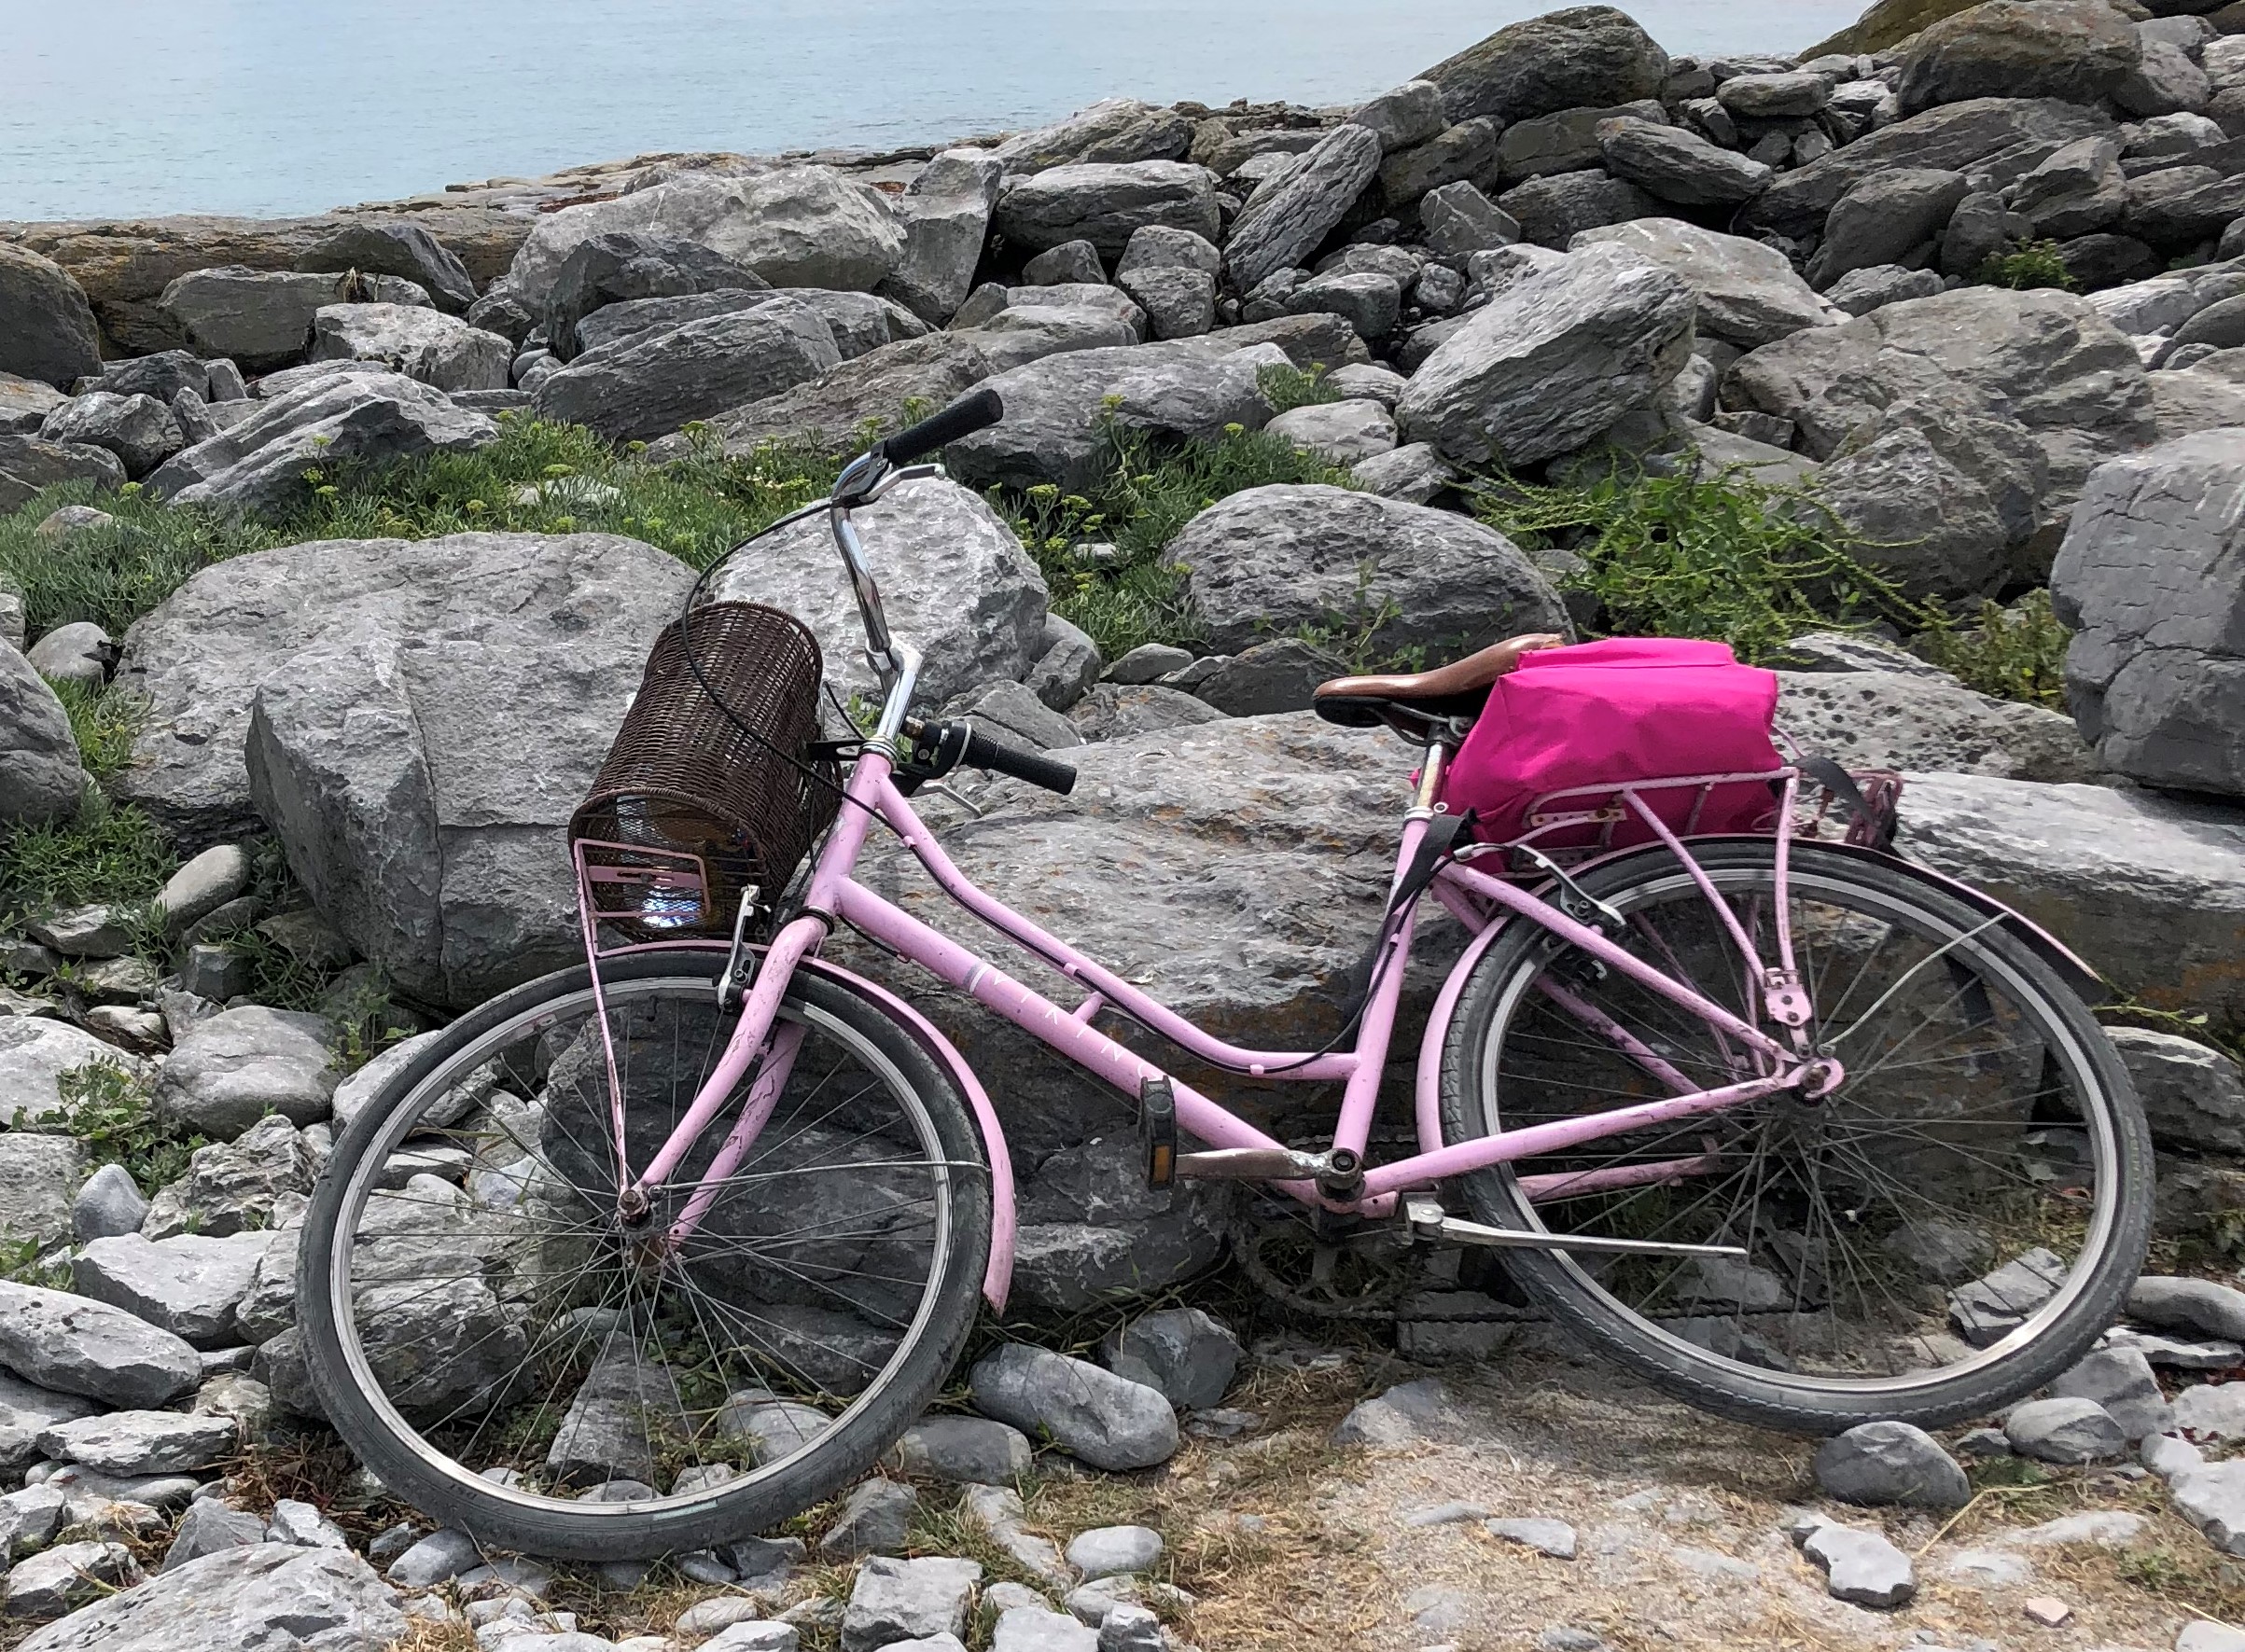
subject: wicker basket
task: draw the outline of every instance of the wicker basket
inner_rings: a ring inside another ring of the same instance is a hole
[[[818,737],[816,696],[824,667],[817,642],[806,627],[785,611],[744,602],[699,606],[662,632],[652,650],[637,697],[588,796],[572,817],[570,835],[590,916],[641,939],[732,935],[743,892],[753,885],[766,908],[774,903],[835,812],[838,779],[831,763],[811,760],[807,749]],[[750,737],[712,701],[710,689],[766,743]],[[822,784],[795,764],[805,764],[830,783]]]

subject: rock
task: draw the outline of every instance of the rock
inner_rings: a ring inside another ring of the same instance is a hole
[[[946,1634],[956,1637],[965,1633],[973,1589],[983,1571],[974,1562],[953,1559],[898,1560],[876,1556],[867,1561],[858,1572],[839,1630],[844,1652],[873,1652],[903,1640]]]
[[[1455,121],[1484,116],[1516,121],[1576,106],[1611,104],[1657,96],[1668,74],[1668,56],[1626,15],[1611,7],[1589,5],[1508,25],[1421,75],[1441,89],[1449,117]]]
[[[1351,470],[1351,477],[1363,491],[1406,503],[1424,505],[1459,480],[1459,473],[1429,443],[1414,443],[1358,463]]]
[[[1716,86],[1715,96],[1722,107],[1737,118],[1770,119],[1811,117],[1820,112],[1831,102],[1831,84],[1823,75],[1796,70],[1734,75],[1723,79]]]
[[[1081,1534],[1067,1546],[1066,1558],[1086,1579],[1152,1571],[1165,1553],[1165,1544],[1160,1534],[1142,1525],[1120,1525],[1091,1529]]]
[[[260,373],[301,360],[307,349],[317,310],[332,304],[367,301],[426,307],[429,296],[417,284],[384,275],[260,271],[241,264],[195,271],[176,277],[164,287],[156,307],[198,356],[230,358],[245,372]]]
[[[1847,272],[1826,289],[1824,297],[1832,304],[1852,316],[1862,316],[1886,305],[1936,295],[1945,289],[1940,274],[1929,270],[1911,270],[1892,264],[1860,268]]]
[[[652,1483],[660,1475],[655,1456],[664,1442],[688,1434],[676,1376],[662,1361],[644,1361],[635,1347],[600,1353],[576,1391],[545,1456],[548,1469],[556,1483],[596,1490],[609,1482]]]
[[[1568,247],[1575,236],[1586,230],[1659,215],[1659,203],[1638,186],[1598,171],[1585,171],[1532,178],[1499,196],[1498,205],[1519,223],[1525,241],[1550,250]]]
[[[1950,1318],[1959,1333],[1974,1346],[1989,1346],[2008,1334],[2050,1299],[2064,1282],[2066,1268],[2061,1258],[2040,1246],[2015,1257],[1983,1277],[1967,1283],[1950,1294]],[[1949,1255],[1943,1255],[1944,1247],[1927,1247],[1921,1230],[1938,1224],[1912,1224],[1921,1233],[1912,1236],[1914,1251],[1934,1248],[1936,1256],[1945,1262],[1966,1246],[1957,1244]],[[1951,1229],[1945,1237],[1953,1240],[1957,1230]]]
[[[235,1509],[213,1497],[191,1502],[180,1520],[160,1570],[168,1573],[204,1556],[264,1542],[266,1523],[256,1515]]]
[[[769,290],[771,284],[750,268],[704,244],[665,234],[621,231],[593,235],[574,246],[557,266],[544,298],[543,312],[547,340],[556,359],[565,364],[577,357],[584,347],[578,329],[593,313],[619,303],[718,293]]]
[[[1448,1388],[1437,1378],[1424,1378],[1392,1387],[1375,1397],[1359,1402],[1333,1430],[1331,1442],[1335,1445],[1399,1446],[1441,1437],[1454,1427],[1457,1409]]]
[[[98,688],[107,680],[109,669],[117,655],[114,642],[101,627],[91,622],[81,621],[60,626],[43,635],[25,653],[25,658],[39,673],[52,682],[69,682]]]
[[[425,308],[389,303],[347,303],[324,306],[314,313],[311,359],[377,361],[411,379],[446,392],[507,389],[513,348],[504,337],[474,328],[457,317]]]
[[[0,822],[34,825],[72,818],[77,813],[88,784],[67,716],[54,692],[30,661],[13,647],[0,646]]]
[[[155,1088],[154,1102],[160,1111],[211,1138],[231,1140],[265,1116],[278,1114],[299,1127],[327,1118],[338,1078],[333,1046],[339,1030],[326,1018],[250,1006],[223,1012],[197,1024],[174,1049]]]
[[[148,1209],[148,1201],[142,1196],[131,1173],[121,1165],[113,1163],[99,1167],[80,1187],[71,1206],[71,1223],[74,1235],[82,1244],[125,1234],[135,1234]]]
[[[1880,671],[1780,672],[1780,722],[1797,740],[1848,766],[1985,774],[2053,783],[2093,781],[2096,768],[2069,719],[2052,711],[1978,694],[1949,678]]]
[[[1348,466],[1394,450],[1397,428],[1387,408],[1375,401],[1359,400],[1307,405],[1276,416],[1266,427],[1267,431],[1336,465]]]
[[[2122,1425],[2095,1400],[2079,1397],[2062,1397],[2029,1401],[2014,1409],[2004,1421],[2004,1430],[2015,1452],[2053,1464],[2074,1465],[2124,1455],[2127,1439]]]
[[[1167,1644],[1159,1617],[1152,1611],[1141,1606],[1122,1603],[1105,1615],[1098,1631],[1097,1652],[1162,1652]]]
[[[2101,135],[2081,139],[2060,148],[2020,181],[2010,197],[2009,209],[2027,217],[2037,237],[2072,238],[2106,229],[2121,217],[2126,203],[2127,179],[2120,164],[2120,144],[2118,138]]]
[[[166,404],[147,395],[120,395],[99,389],[76,397],[56,408],[40,426],[39,437],[49,442],[97,447],[116,455],[128,476],[136,479],[145,476],[186,443],[179,426]]]
[[[1125,428],[1189,439],[1214,440],[1233,423],[1259,430],[1272,415],[1258,377],[1264,367],[1287,364],[1276,346],[1256,345],[1228,353],[1220,332],[1208,338],[1124,348],[1081,350],[1045,358],[997,375],[987,382],[1008,410],[1004,423],[955,442],[945,451],[950,473],[974,488],[999,483],[1024,488],[1049,481],[1069,493],[1093,486],[1109,462],[1105,423],[1110,417]]]
[[[1344,316],[1360,339],[1384,340],[1394,329],[1401,315],[1401,291],[1392,278],[1371,272],[1326,274],[1300,284],[1286,300],[1286,311],[1294,313],[1332,313]]]
[[[0,1473],[18,1478],[43,1455],[37,1441],[46,1431],[56,1425],[88,1416],[95,1408],[84,1398],[49,1390],[14,1378],[0,1370]],[[0,1510],[0,1531],[7,1526],[10,1514]]]
[[[1043,251],[1081,240],[1109,260],[1120,257],[1134,231],[1148,225],[1187,230],[1213,239],[1220,229],[1214,178],[1206,169],[1169,160],[1120,163],[1076,163],[1042,170],[1013,184],[998,198],[992,224],[1010,244]]]
[[[1377,170],[1381,201],[1399,217],[1408,217],[1425,196],[1455,183],[1486,176],[1498,160],[1500,121],[1477,118],[1450,126],[1421,145],[1387,155]],[[1291,173],[1278,175],[1290,182]],[[1261,194],[1251,204],[1261,206]]]
[[[1242,292],[1250,291],[1277,271],[1304,264],[1379,173],[1383,151],[1379,135],[1366,127],[1350,124],[1334,128],[1286,172],[1282,179],[1258,192],[1253,203],[1232,227],[1224,259],[1233,285]]]
[[[94,1240],[83,1247],[72,1263],[72,1285],[77,1295],[119,1307],[202,1348],[220,1348],[235,1342],[234,1309],[248,1292],[261,1258],[272,1243],[272,1235],[256,1231],[220,1239],[188,1233],[157,1242],[133,1232]]]
[[[1139,269],[1117,277],[1121,287],[1144,309],[1153,337],[1163,340],[1197,337],[1207,333],[1215,324],[1217,278],[1209,272],[1192,269],[1163,267]]]
[[[1347,662],[1323,646],[1301,638],[1284,637],[1248,646],[1237,655],[1224,659],[1197,683],[1193,691],[1202,701],[1228,716],[1249,716],[1309,709],[1318,685],[1348,673]]]
[[[1602,123],[1598,129],[1599,148],[1607,170],[1616,177],[1641,187],[1659,200],[1692,205],[1735,205],[1752,199],[1767,187],[1773,175],[1772,168],[1682,129],[1633,118],[1624,118]]]
[[[1705,229],[1674,218],[1653,217],[1582,231],[1570,243],[1570,251],[1596,245],[1611,245],[1634,252],[1677,274],[1695,294],[1694,322],[1697,338],[1721,340],[1749,351],[1806,328],[1834,326],[1841,320],[1833,304],[1818,297],[1781,253],[1764,243]]]
[[[364,1561],[347,1551],[262,1544],[224,1548],[104,1599],[34,1634],[21,1645],[37,1652],[181,1652],[193,1648],[281,1648],[292,1642],[334,1652],[378,1652],[405,1634],[409,1623],[391,1592]]]
[[[85,293],[67,271],[39,253],[16,244],[0,244],[0,371],[67,389],[80,377],[100,371],[99,338]]]
[[[1465,651],[1524,631],[1566,627],[1563,609],[1543,576],[1500,534],[1446,512],[1318,485],[1278,484],[1237,493],[1197,516],[1173,539],[1167,554],[1188,569],[1187,585],[1215,648],[1245,648],[1264,632],[1320,624],[1369,625],[1373,646],[1391,649],[1417,643]]]
[[[1911,1561],[1881,1534],[1822,1520],[1808,1533],[1802,1544],[1802,1552],[1827,1574],[1827,1592],[1834,1598],[1861,1605],[1885,1609],[1904,1604],[1916,1595],[1916,1578]]]
[[[1149,684],[1190,665],[1194,658],[1190,651],[1167,645],[1149,643],[1132,648],[1113,661],[1106,673],[1106,681],[1122,685]]]
[[[68,399],[64,393],[43,382],[0,370],[0,434],[35,434],[48,415]]]
[[[906,238],[902,257],[879,289],[931,325],[939,326],[951,318],[968,296],[983,250],[991,213],[1002,185],[1004,163],[987,151],[963,147],[936,154],[893,203]]]
[[[830,1561],[868,1554],[898,1554],[906,1547],[910,1527],[918,1508],[918,1496],[909,1485],[875,1478],[858,1484],[844,1501],[843,1508],[818,1544],[819,1553]]]
[[[60,1076],[91,1064],[108,1062],[132,1077],[146,1071],[144,1062],[68,1024],[41,1018],[0,1016],[0,1122],[17,1128],[49,1119],[62,1108]]]
[[[1122,687],[1110,682],[1098,685],[1070,712],[1070,718],[1086,743],[1130,739],[1137,735],[1221,720],[1225,715],[1195,695],[1177,688],[1154,686]]]
[[[541,417],[587,424],[613,440],[648,439],[668,434],[686,423],[781,393],[820,376],[842,361],[828,323],[808,306],[780,295],[754,309],[711,316],[644,339],[628,339],[582,354],[574,363],[540,380],[532,401]]]
[[[1461,266],[1473,253],[1513,243],[1521,237],[1518,224],[1495,205],[1471,183],[1460,180],[1429,191],[1420,203],[1421,226],[1429,252]]]
[[[81,1395],[120,1408],[159,1406],[191,1389],[201,1380],[201,1364],[189,1343],[119,1309],[58,1291],[0,1281],[0,1364],[37,1387]]]
[[[2054,607],[2076,633],[2067,657],[2068,686],[2077,720],[2107,767],[2152,784],[2245,795],[2245,729],[2234,712],[2245,668],[2232,638],[2240,614],[2212,570],[2234,558],[2245,537],[2245,468],[2232,430],[2186,437],[2106,464],[2092,476],[2053,572]]]
[[[2198,1440],[2245,1439],[2245,1383],[2215,1382],[2183,1388],[2171,1408],[2172,1426]]]
[[[2131,1349],[2109,1349],[2091,1353],[2048,1385],[2054,1397],[2087,1399],[2096,1403],[2118,1424],[2126,1439],[2132,1442],[2165,1431],[2170,1424],[2169,1408],[2150,1364],[2143,1353]]]
[[[905,423],[900,411],[908,399],[946,406],[992,371],[980,345],[990,337],[981,333],[941,332],[876,348],[790,390],[747,404],[712,421],[729,454],[746,455],[767,441],[803,441],[831,451],[855,451],[859,431],[869,421],[882,433],[892,432]],[[676,459],[690,451],[683,437],[674,437],[650,448],[649,459]]]
[[[975,1404],[986,1413],[1057,1445],[1096,1467],[1117,1469],[1146,1467],[1167,1460],[1178,1448],[1175,1413],[1158,1391],[1060,1354],[1016,1343],[1004,1345],[974,1366],[969,1381]]]
[[[2126,1307],[2129,1316],[2158,1327],[2182,1329],[2234,1340],[2245,1340],[2245,1292],[2204,1279],[2144,1275],[2131,1287]]]
[[[908,1477],[962,1483],[1011,1485],[1028,1471],[1033,1455],[1027,1437],[1015,1428],[988,1419],[956,1416],[927,1416],[909,1427],[885,1462]]]
[[[1088,635],[1059,616],[1048,610],[1035,663],[1023,682],[1046,707],[1063,713],[1077,702],[1101,674],[1105,665],[1097,646]]]
[[[1073,1587],[1079,1575],[1062,1557],[1057,1545],[1049,1538],[1025,1530],[1026,1510],[1021,1495],[1010,1486],[969,1484],[963,1490],[958,1507],[959,1514],[1025,1573],[1052,1590],[1064,1590]],[[1005,1609],[998,1599],[989,1603]]]
[[[1804,452],[1823,460],[1881,408],[1912,394],[1972,395],[2027,427],[2045,452],[2052,485],[2042,505],[2044,521],[2071,507],[2093,466],[2110,452],[2140,447],[2152,437],[2149,388],[2134,350],[2087,301],[2069,294],[1969,286],[1929,298],[1895,304],[1834,327],[1804,330],[1751,353],[1730,368],[1722,384],[1725,405],[1766,411],[1796,423]]]
[[[438,451],[462,451],[496,440],[497,427],[481,413],[457,408],[441,393],[397,374],[377,371],[318,379],[260,407],[258,411],[216,437],[174,455],[148,479],[151,490],[176,502],[271,510],[298,501],[307,490],[305,469],[347,461],[380,463]]]
[[[2044,0],[2041,5],[2016,0],[1987,0],[1924,28],[1905,48],[1895,90],[1903,112],[1913,115],[1935,105],[1987,97],[2058,99],[2079,104],[2095,104],[2138,67],[2141,52],[2135,32],[2122,16],[2094,0]]]
[[[2143,1029],[2117,1027],[2108,1033],[2126,1065],[2158,1145],[2229,1154],[2245,1153],[2245,1077],[2235,1060],[2203,1044],[2170,1034]]]
[[[1598,168],[1602,163],[1601,131],[1608,122],[1634,118],[1662,126],[1669,123],[1669,114],[1657,100],[1646,99],[1610,107],[1581,106],[1506,125],[1497,145],[1496,172],[1507,186],[1536,176]]]
[[[2182,249],[2223,232],[2224,226],[2245,212],[2245,178],[2229,176],[2215,168],[2192,164],[2154,171],[2129,180],[2120,230],[2159,250]]]
[[[347,1550],[351,1548],[349,1538],[334,1522],[327,1519],[314,1505],[295,1499],[283,1498],[275,1502],[267,1541],[300,1548]]]
[[[1899,168],[1866,179],[1851,187],[1830,210],[1823,240],[1806,272],[1809,285],[1822,290],[1851,270],[1904,261],[1917,246],[1938,238],[1970,189],[1963,174],[1927,168]],[[2012,0],[1986,0],[1990,4],[2009,4]]]
[[[438,308],[453,315],[467,312],[476,302],[476,285],[463,262],[423,227],[407,221],[358,220],[345,224],[321,238],[295,261],[297,271],[319,273],[355,271],[393,276],[412,283],[426,291]]]
[[[1134,232],[1115,268],[1118,285],[1122,277],[1145,269],[1191,269],[1213,275],[1221,272],[1222,255],[1213,241],[1196,232],[1150,224]],[[1313,140],[1316,134],[1301,134]]]
[[[1053,245],[1026,261],[1023,269],[1023,281],[1031,285],[1048,285],[1061,284],[1105,284],[1108,276],[1097,247],[1091,241],[1079,239]]]
[[[1417,145],[1435,135],[1448,124],[1441,88],[1429,80],[1414,79],[1361,105],[1349,117],[1353,122],[1372,130],[1381,140],[1383,150],[1389,152]]]
[[[1237,1367],[1242,1350],[1234,1333],[1198,1308],[1174,1308],[1143,1314],[1110,1333],[1102,1346],[1102,1359],[1118,1375],[1157,1390],[1178,1409],[1202,1409],[1220,1405]]]
[[[1058,123],[1017,134],[988,152],[1009,174],[1032,173],[1076,161],[1122,162],[1174,159],[1185,153],[1192,136],[1190,125],[1180,115],[1134,99],[1118,98],[1101,101]]]
[[[70,481],[89,481],[105,488],[119,487],[126,479],[122,465],[107,450],[77,444],[58,444],[29,435],[0,435],[0,511],[14,511],[45,488]]]
[[[1483,1529],[1501,1540],[1519,1544],[1555,1559],[1573,1560],[1577,1555],[1578,1542],[1576,1530],[1567,1522],[1544,1518],[1499,1518],[1483,1520]]]
[[[2111,93],[2113,103],[2131,115],[2154,117],[2202,110],[2211,102],[2212,88],[2207,75],[2182,46],[2170,40],[2147,35],[2139,31],[2141,55],[2136,68],[2119,81]]]
[[[275,1210],[293,1195],[308,1194],[316,1170],[308,1144],[286,1118],[276,1116],[259,1121],[232,1142],[199,1148],[190,1157],[188,1175],[158,1191],[141,1233],[160,1241],[188,1232],[217,1238],[275,1226]]]
[[[119,1542],[81,1541],[61,1544],[18,1562],[0,1586],[0,1614],[9,1618],[47,1621],[69,1616],[80,1624],[84,1617],[74,1609],[100,1600],[105,1594],[140,1583],[141,1571],[131,1551]],[[67,1624],[18,1644],[56,1647],[102,1644],[54,1638],[71,1626]]]
[[[1821,1443],[1813,1463],[1817,1487],[1826,1494],[1849,1503],[1875,1506],[1903,1506],[1943,1510],[1960,1508],[1973,1495],[1963,1471],[1943,1448],[1921,1429],[1895,1421],[1860,1424]]]
[[[1020,679],[1039,656],[1048,600],[1043,579],[1007,523],[984,501],[952,481],[933,479],[906,483],[856,519],[875,570],[912,565],[919,570],[911,579],[885,577],[884,593],[891,626],[927,651],[920,693],[931,703],[941,703],[969,685]],[[714,593],[721,599],[764,602],[801,616],[820,640],[830,679],[844,692],[872,689],[873,680],[862,661],[863,630],[853,597],[834,576],[835,553],[826,524],[814,521],[760,542],[755,560],[738,559],[718,577]]]
[[[562,209],[540,216],[509,269],[505,285],[520,301],[541,310],[552,293],[563,264],[583,241],[614,232],[653,235],[691,243],[744,267],[773,285],[871,292],[899,266],[906,239],[896,214],[880,193],[827,167],[786,165],[740,175],[691,172],[608,200]]]
[[[412,1544],[391,1562],[385,1574],[395,1585],[408,1589],[424,1589],[441,1584],[482,1563],[482,1557],[474,1537],[457,1528],[444,1528]]]
[[[161,1410],[123,1410],[56,1423],[40,1436],[40,1449],[56,1460],[78,1463],[104,1473],[125,1476],[180,1474],[208,1468],[230,1455],[237,1448],[237,1427],[231,1419]]]

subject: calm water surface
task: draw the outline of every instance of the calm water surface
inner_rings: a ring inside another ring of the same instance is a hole
[[[1382,90],[1507,22],[1553,7],[1527,0],[0,0],[0,220],[203,212],[291,214],[647,151],[898,146],[1046,121],[1105,95],[1345,103]],[[1853,19],[1863,0],[1645,0],[1628,8],[1671,52],[1796,50]]]

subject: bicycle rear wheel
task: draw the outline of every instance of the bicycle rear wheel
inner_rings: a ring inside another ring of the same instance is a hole
[[[1793,846],[1788,891],[1798,965],[1816,1005],[1812,1039],[1845,1063],[1846,1083],[1820,1102],[1788,1094],[1600,1140],[1467,1176],[1463,1193],[1477,1217],[1495,1226],[1747,1248],[1745,1261],[1505,1252],[1507,1266],[1556,1319],[1593,1347],[1683,1399],[1746,1422],[1815,1435],[1889,1417],[1930,1426],[1985,1413],[2043,1384],[2075,1360],[2113,1320],[2145,1253],[2153,1159],[2140,1107],[2111,1046],[2081,1003],[2029,948],[1925,879],[1809,844]],[[1529,924],[1518,923],[1482,958],[1462,994],[1443,1053],[1443,1110],[1451,1143],[1756,1077],[1752,1056],[1696,1017]],[[1654,849],[1584,874],[1583,885],[1625,916],[1623,948],[1755,1024],[1764,1024],[1734,939],[1675,855]],[[1774,960],[1775,854],[1767,842],[1696,846],[1694,853],[1766,960]],[[1613,1028],[1643,1046],[1625,1054]]]
[[[912,1034],[844,982],[799,971],[766,1050],[642,1222],[619,1215],[620,1161],[600,1021],[588,972],[580,968],[529,984],[463,1018],[393,1079],[342,1137],[314,1193],[299,1255],[300,1320],[315,1390],[337,1429],[393,1492],[496,1546],[560,1559],[653,1558],[746,1538],[829,1495],[868,1469],[936,1394],[972,1327],[990,1238],[990,1184],[978,1136],[956,1084]],[[666,952],[604,965],[601,982],[625,1109],[621,1158],[634,1175],[648,1163],[720,1057],[735,1021],[715,997],[723,953]],[[793,1063],[761,1131],[681,1243],[665,1239],[774,1054],[791,1046]]]

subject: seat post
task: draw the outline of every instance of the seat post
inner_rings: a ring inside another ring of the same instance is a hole
[[[1444,778],[1449,752],[1448,743],[1439,739],[1429,740],[1425,749],[1412,808],[1406,815],[1407,820],[1431,818],[1436,811]]]

